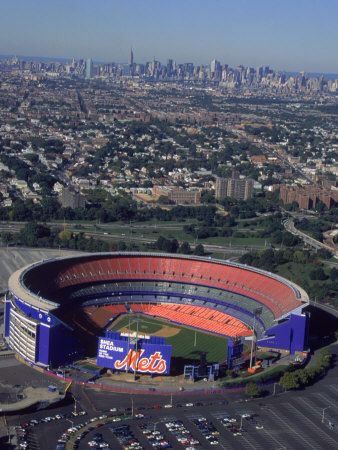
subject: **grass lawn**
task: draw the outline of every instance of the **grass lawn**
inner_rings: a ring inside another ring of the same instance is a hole
[[[179,334],[165,339],[167,340],[165,341],[173,346],[173,357],[177,357],[179,358],[200,360],[200,352],[206,352],[206,358],[208,362],[221,362],[225,360],[227,351],[227,339],[197,331],[196,334],[196,346],[194,345],[195,341],[195,331],[190,329],[181,327]]]

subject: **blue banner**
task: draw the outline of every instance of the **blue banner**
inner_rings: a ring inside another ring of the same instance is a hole
[[[156,344],[148,343],[143,340],[139,340],[137,344],[124,339],[112,339],[104,337],[99,339],[97,358],[97,365],[114,370],[134,372],[148,374],[164,375],[170,373],[171,345],[161,344]]]

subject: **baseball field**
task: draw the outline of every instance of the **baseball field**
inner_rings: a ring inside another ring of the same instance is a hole
[[[120,332],[137,331],[141,334],[159,336],[164,337],[167,344],[172,345],[172,357],[178,359],[189,361],[199,361],[201,352],[205,352],[207,361],[210,362],[222,362],[226,359],[227,346],[227,342],[225,338],[198,331],[158,319],[135,314],[131,316],[122,316],[114,321],[109,330]]]

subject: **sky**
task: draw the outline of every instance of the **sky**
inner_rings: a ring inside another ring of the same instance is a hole
[[[179,62],[208,63],[215,58],[232,66],[240,64],[247,66],[269,65],[277,70],[338,73],[338,0],[139,0],[0,0],[0,54],[59,57],[92,58],[96,61],[128,62],[131,45],[134,50],[134,61],[141,62],[156,59],[165,62],[169,57]]]

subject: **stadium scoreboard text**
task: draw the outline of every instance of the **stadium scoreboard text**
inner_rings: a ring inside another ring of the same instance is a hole
[[[171,345],[167,345],[162,343],[152,343],[152,340],[144,342],[142,339],[137,341],[128,341],[126,338],[116,339],[105,337],[99,339],[97,358],[97,365],[114,370],[136,372],[138,373],[164,375],[170,372]]]

